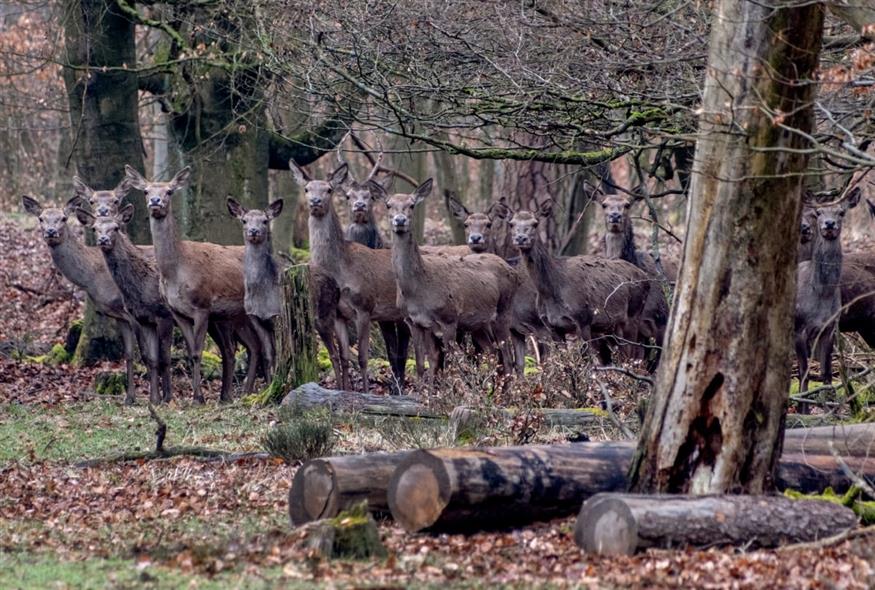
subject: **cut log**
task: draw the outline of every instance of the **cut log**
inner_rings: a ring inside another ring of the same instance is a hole
[[[548,445],[478,449],[444,449],[412,451],[399,465],[389,482],[388,501],[392,516],[408,531],[418,531],[423,529],[468,531],[490,528],[505,528],[574,513],[582,500],[599,491],[624,489],[626,472],[633,450],[631,445],[620,443],[578,443],[567,445]]]
[[[638,550],[649,547],[672,548],[687,546],[704,547],[727,545],[741,545],[764,548],[776,547],[782,544],[813,541],[841,533],[855,526],[858,519],[852,510],[830,502],[811,500],[793,500],[780,496],[664,496],[620,494],[598,494],[584,502],[577,519],[574,533],[577,544],[587,552],[608,555],[632,555]]]
[[[282,404],[297,404],[304,408],[319,407],[326,407],[333,412],[354,412],[387,416],[417,417],[424,418],[444,418],[410,396],[387,396],[365,393],[327,389],[311,382],[302,385],[293,390],[282,400]]]
[[[388,502],[393,517],[408,531],[467,531],[506,528],[576,513],[580,503],[596,493],[625,491],[627,484],[626,476],[634,450],[634,443],[592,443],[476,449],[442,449],[413,451],[402,460],[389,481]],[[829,486],[840,492],[849,488],[853,483],[833,456],[792,454],[782,457],[777,470],[777,488],[820,493]],[[844,461],[852,471],[865,477],[875,477],[875,458],[849,457]]]
[[[354,456],[329,457],[308,461],[297,470],[289,494],[289,516],[294,527],[316,520],[336,517],[340,512],[366,501],[368,512],[380,516],[388,516],[389,510],[386,493],[391,474],[409,451],[397,453],[378,453]]]
[[[550,427],[558,427],[575,428],[590,427],[605,419],[604,413],[587,409],[540,408],[532,410],[533,414],[543,416],[544,424]],[[484,419],[484,413],[468,406],[456,406],[450,415],[450,420],[458,433],[467,430],[475,430]],[[501,414],[506,418],[513,418],[519,411],[514,409],[500,409]]]
[[[807,428],[791,429],[785,430],[784,447],[784,453],[798,453],[831,455],[833,450],[841,456],[865,457],[871,455],[875,456],[875,423],[863,423],[861,424],[835,425]]]

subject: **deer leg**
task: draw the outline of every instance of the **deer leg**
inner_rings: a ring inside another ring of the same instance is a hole
[[[267,380],[271,379],[275,371],[274,332],[273,320],[269,319],[265,320],[253,315],[249,315],[251,323],[257,334],[267,367]]]
[[[429,353],[425,339],[425,335],[423,330],[414,324],[405,322],[410,332],[414,350],[415,364],[417,377],[420,381],[424,378],[426,370],[425,363]]]
[[[192,378],[193,398],[196,404],[204,404],[204,397],[201,388],[201,363],[208,323],[208,314],[204,313],[198,313],[193,319],[191,326],[191,346]]]
[[[396,360],[398,365],[392,369],[397,382],[398,392],[401,395],[405,380],[407,362],[411,333],[409,328],[404,321],[395,322],[398,348]]]
[[[128,405],[133,405],[135,401],[134,372],[134,334],[132,325],[128,322],[120,319],[117,323],[122,337],[125,355],[126,377],[127,378],[125,404]]]
[[[149,371],[150,389],[150,403],[157,404],[161,402],[159,390],[160,375],[159,364],[159,346],[157,328],[155,324],[141,326],[142,338],[141,352]]]
[[[369,314],[359,312],[356,318],[356,325],[358,348],[358,355],[359,367],[362,379],[362,387],[364,394],[369,391],[368,367],[370,319]]]
[[[220,402],[225,402],[230,401],[231,397],[230,392],[234,376],[236,345],[235,333],[234,326],[228,321],[218,321],[212,320],[208,322],[208,331],[211,337],[214,341],[219,349],[222,365],[222,377],[220,397]],[[254,355],[250,355],[250,369],[252,369],[252,361],[256,360]]]
[[[799,375],[799,394],[804,394],[808,389],[809,370],[808,361],[810,354],[809,344],[805,335],[795,337],[795,345]],[[804,402],[799,402],[798,409],[801,414],[806,414],[810,411],[809,404]]]
[[[334,334],[337,339],[339,356],[340,358],[338,365],[341,372],[342,384],[342,388],[347,391],[352,390],[352,381],[350,372],[350,368],[352,363],[351,356],[349,328],[346,320],[339,318],[334,321]]]
[[[514,366],[516,374],[521,377],[524,376],[525,366],[526,340],[526,335],[513,331],[511,335],[513,347]]]
[[[386,347],[387,355],[393,377],[393,382],[390,388],[394,393],[400,393],[400,387],[397,382],[398,350],[398,337],[395,322],[383,321],[377,323],[380,330]]]
[[[824,385],[832,385],[832,354],[834,346],[835,337],[835,333],[832,329],[827,329],[822,332],[817,349],[817,355],[821,369],[821,380]]]
[[[160,374],[162,391],[162,398],[165,403],[172,401],[171,366],[171,347],[173,331],[173,322],[168,319],[159,319],[157,324],[158,356],[158,369]]]

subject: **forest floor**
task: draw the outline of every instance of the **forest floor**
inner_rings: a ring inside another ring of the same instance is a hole
[[[90,468],[77,465],[81,461],[153,449],[155,425],[143,403],[127,408],[118,396],[97,395],[92,388],[97,372],[121,369],[119,362],[92,367],[52,366],[35,358],[64,340],[68,326],[81,315],[82,298],[54,273],[45,247],[32,228],[18,219],[0,217],[0,243],[5,259],[0,271],[0,588],[203,588],[416,587],[765,588],[875,588],[875,536],[861,536],[830,547],[780,552],[713,549],[705,551],[652,550],[634,557],[603,558],[582,554],[572,539],[573,519],[568,518],[508,532],[436,536],[406,533],[389,521],[378,525],[389,558],[369,561],[325,561],[304,546],[305,527],[293,530],[288,523],[286,498],[296,467],[271,458],[248,458],[232,461],[206,461],[191,457],[129,462],[110,461]],[[168,445],[196,445],[236,452],[261,451],[261,438],[278,420],[276,408],[253,407],[241,401],[218,407],[214,380],[205,406],[191,405],[182,366],[176,370],[177,401],[158,409],[168,426]],[[445,432],[402,432],[395,426],[352,419],[335,427],[339,437],[337,452],[358,452],[440,443]],[[565,398],[568,405],[597,405],[601,389],[580,387],[579,375],[559,366],[565,381],[553,381],[549,392],[535,375],[521,385],[523,396],[555,405]],[[617,419],[634,428],[637,399],[643,391],[633,380],[605,375],[604,381],[614,398]],[[490,443],[561,440],[572,433],[553,430],[522,433],[518,424],[498,425],[482,439]],[[452,395],[470,402],[479,377],[473,372],[455,375]],[[615,421],[607,419],[586,434],[595,439],[619,436]],[[145,399],[143,378],[137,380],[139,400]]]

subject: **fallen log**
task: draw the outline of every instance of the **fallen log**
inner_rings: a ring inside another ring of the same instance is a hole
[[[830,502],[810,500],[792,500],[781,496],[664,496],[601,493],[594,496],[584,502],[577,519],[574,534],[576,543],[587,552],[605,555],[629,555],[648,547],[673,548],[688,546],[699,547],[742,545],[760,548],[773,548],[784,544],[815,541],[848,531],[856,525],[858,519],[852,510]]]
[[[574,443],[565,445],[550,445],[477,449],[442,449],[414,451],[402,459],[389,482],[387,497],[392,516],[408,531],[467,531],[514,527],[536,521],[574,514],[585,499],[600,492],[617,492],[626,490],[626,476],[634,451],[634,443]],[[790,488],[805,492],[820,492],[830,485],[838,492],[848,489],[853,483],[833,456],[792,454],[782,457],[777,470],[777,488]],[[852,457],[844,460],[851,470],[866,477],[875,477],[875,459]]]
[[[396,453],[378,453],[354,456],[331,457],[311,460],[302,465],[295,474],[289,494],[289,516],[294,527],[312,521],[335,517],[342,511],[350,509],[366,500],[368,512],[380,516],[388,516],[389,510],[386,494],[387,485],[393,471],[408,452]]]
[[[311,381],[302,385],[290,392],[282,401],[282,405],[296,404],[303,408],[325,407],[334,412],[355,412],[386,416],[418,417],[423,418],[444,418],[413,398],[404,395],[388,396],[365,393],[326,389]]]
[[[785,430],[784,447],[784,453],[831,454],[833,450],[841,456],[865,457],[871,455],[875,456],[875,423],[863,423],[859,424],[844,424],[807,428],[789,429]]]

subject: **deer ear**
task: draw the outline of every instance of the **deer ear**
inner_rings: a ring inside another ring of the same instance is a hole
[[[24,194],[21,198],[22,205],[25,211],[30,214],[38,217],[42,211],[42,206],[33,198]]]
[[[82,199],[79,195],[75,195],[69,199],[66,203],[64,207],[64,211],[65,215],[70,215],[74,213],[81,205]]]
[[[548,218],[552,215],[554,203],[553,199],[547,199],[538,206],[537,213],[539,217],[544,218]]]
[[[134,187],[132,179],[126,175],[115,188],[113,191],[117,199],[120,200],[124,198]]]
[[[294,159],[289,159],[289,168],[292,175],[297,184],[302,187],[306,186],[309,179],[307,174],[298,166]]]
[[[133,217],[135,211],[135,207],[132,203],[128,203],[118,212],[118,217],[121,222],[126,225],[130,222]]]
[[[94,226],[95,216],[91,212],[81,207],[76,207],[74,212],[77,219],[83,226],[90,227]]]
[[[855,187],[849,192],[845,201],[845,209],[850,209],[856,207],[859,202],[862,192],[859,186]]]
[[[503,220],[509,220],[512,215],[509,207],[503,201],[497,201],[491,205],[487,212],[488,217],[493,218],[497,218]]]
[[[170,182],[173,191],[179,190],[188,184],[190,178],[191,172],[191,166],[186,166],[176,174]]]
[[[386,201],[388,197],[388,193],[385,186],[381,183],[375,180],[369,180],[366,186],[369,190],[371,195],[374,200]]]
[[[277,199],[269,205],[265,212],[269,220],[274,219],[280,215],[283,209],[284,202],[283,199]]]
[[[867,198],[866,201],[869,212],[871,217],[875,218],[875,202],[874,202]]]
[[[457,219],[464,222],[470,214],[466,207],[453,195],[451,191],[447,190],[445,193],[447,201],[447,205],[452,215]]]
[[[126,177],[130,182],[132,187],[139,190],[143,190],[146,188],[147,182],[145,178],[135,169],[131,166],[126,164],[125,167],[125,173]],[[75,184],[75,178],[74,181]]]
[[[349,174],[349,170],[348,166],[345,162],[339,166],[332,172],[329,178],[329,183],[333,188],[337,188],[341,186],[345,183],[347,179]]]
[[[235,199],[229,196],[226,202],[228,211],[231,216],[238,219],[242,219],[246,212],[245,208]]]
[[[74,176],[72,181],[74,190],[76,195],[87,200],[90,199],[91,195],[93,194],[93,190],[84,183],[78,176]]]
[[[417,204],[423,200],[431,193],[433,184],[433,178],[429,178],[417,187],[414,193],[414,204]]]

